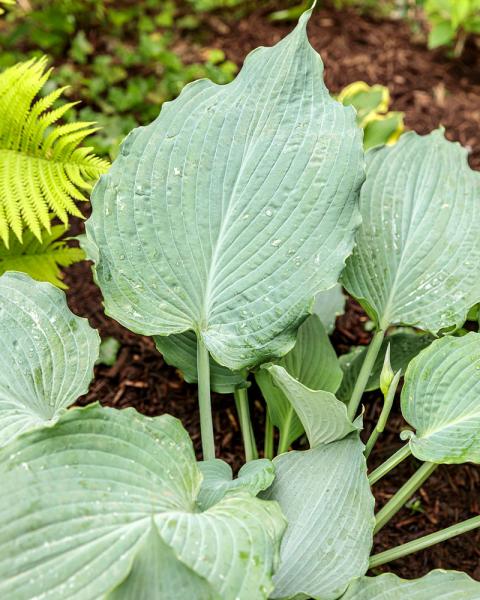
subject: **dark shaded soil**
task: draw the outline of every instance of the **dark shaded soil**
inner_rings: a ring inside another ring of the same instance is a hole
[[[311,43],[321,52],[325,63],[327,84],[334,93],[354,80],[388,84],[393,100],[393,108],[405,112],[407,126],[423,134],[443,123],[449,137],[472,147],[471,165],[480,169],[480,56],[468,47],[463,61],[448,61],[439,53],[427,52],[423,46],[412,44],[408,26],[402,23],[384,22],[378,23],[349,12],[336,13],[323,10],[314,15],[310,27]],[[145,414],[155,415],[167,412],[180,418],[190,433],[200,456],[198,414],[196,404],[196,388],[183,382],[174,369],[165,365],[150,339],[132,334],[105,316],[102,309],[101,296],[92,281],[88,263],[68,268],[69,304],[76,313],[88,317],[92,325],[100,330],[102,337],[115,336],[122,345],[117,363],[113,367],[97,366],[95,379],[87,396],[80,401],[84,404],[94,400],[119,408],[133,406]],[[379,552],[480,513],[480,467],[467,466],[441,466],[415,496],[417,510],[404,508],[376,538],[374,551]],[[478,530],[381,568],[408,578],[420,576],[434,568],[462,569],[480,581],[480,531]],[[277,41],[290,27],[270,25],[256,13],[233,25],[221,21],[214,21],[216,32],[212,44],[224,49],[229,57],[239,63],[247,52],[258,45],[269,45]],[[217,453],[238,469],[243,460],[243,450],[233,400],[230,396],[215,396],[213,400]],[[337,320],[337,330],[333,337],[338,353],[344,353],[353,345],[368,343],[369,335],[364,328],[366,317],[353,301],[349,301],[347,313]],[[413,458],[401,464],[392,475],[379,482],[374,489],[379,508],[419,466]],[[393,415],[379,445],[372,455],[372,467],[382,462],[399,447],[399,433],[404,424],[398,412]],[[259,392],[253,387],[250,394],[260,448],[264,416]],[[366,408],[366,436],[378,416],[379,406],[373,394]]]

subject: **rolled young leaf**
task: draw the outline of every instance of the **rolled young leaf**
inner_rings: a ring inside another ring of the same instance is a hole
[[[87,390],[93,375],[93,367],[98,355],[100,340],[98,333],[89,326],[88,321],[75,315],[69,310],[64,293],[49,283],[41,283],[22,273],[8,272],[0,276],[0,446],[5,445],[20,433],[33,428],[54,423],[60,414]]]
[[[343,274],[343,283],[349,292],[359,300],[381,330],[392,324],[408,324],[436,334],[441,329],[463,324],[469,308],[480,300],[480,175],[468,166],[466,149],[445,139],[442,129],[425,136],[420,136],[412,132],[404,134],[395,146],[377,149],[367,152],[367,177],[360,196],[360,208],[363,220],[357,235],[356,246]]]
[[[294,31],[272,48],[259,48],[250,54],[235,82],[220,86],[203,79],[185,87],[177,100],[163,105],[160,115],[151,125],[133,130],[107,175],[98,182],[92,196],[93,213],[86,226],[89,243],[97,247],[96,277],[104,295],[106,312],[133,331],[148,335],[170,335],[192,330],[199,334],[215,361],[236,371],[285,354],[294,344],[296,330],[308,314],[314,295],[334,285],[353,246],[354,232],[360,221],[357,205],[358,191],[363,179],[362,145],[353,110],[332,100],[323,82],[323,63],[308,41],[305,27],[312,11],[305,12]]]
[[[120,411],[91,405],[87,408],[68,411],[52,428],[36,430],[18,438],[0,452],[0,478],[3,484],[0,499],[0,597],[12,600],[26,600],[43,595],[53,600],[80,597],[84,600],[96,600],[114,590],[113,598],[132,598],[144,581],[147,586],[162,576],[163,586],[155,592],[144,588],[142,596],[158,600],[183,597],[196,588],[200,599],[245,600],[264,600],[272,589],[271,576],[279,542],[285,523],[277,504],[257,499],[244,490],[228,496],[207,510],[200,512],[196,503],[202,477],[196,462],[190,439],[178,420],[168,415],[152,418],[142,416],[132,409]]]
[[[421,578],[413,580],[402,579],[393,574],[389,573],[374,577],[363,577],[352,582],[347,591],[340,600],[406,600],[462,600],[478,600],[480,596],[480,583],[474,580],[464,573],[454,571],[434,570]]]
[[[458,337],[447,336],[435,341],[412,361],[407,370],[401,397],[402,413],[407,422],[415,428],[415,434],[405,431],[403,437],[409,437],[412,453],[421,460],[437,463],[461,463],[469,461],[480,464],[480,333],[470,332],[464,336]]]
[[[429,334],[420,334],[412,330],[396,332],[384,339],[366,386],[364,391],[372,391],[378,389],[380,385],[380,376],[387,347],[390,345],[390,360],[393,371],[396,372],[400,370],[404,373],[409,363],[418,353],[429,345],[435,338]],[[343,372],[343,378],[340,386],[336,394],[339,399],[346,402],[350,398],[368,349],[368,347],[358,348],[350,354],[341,356],[340,362]]]
[[[342,372],[335,352],[319,316],[311,315],[299,328],[295,347],[286,355],[277,361],[278,365],[286,370],[286,372],[301,384],[312,390],[322,390],[333,393],[338,389],[342,376]],[[284,392],[274,380],[268,369],[262,368],[255,373],[256,381],[259,386],[266,401],[272,422],[279,429],[285,450],[299,437],[304,433],[304,427],[296,413],[293,405]]]
[[[301,597],[325,600],[336,600],[344,591],[353,578],[364,575],[368,568],[369,556],[372,545],[374,522],[374,501],[367,478],[363,446],[358,437],[354,435],[339,441],[322,445],[307,451],[295,451],[280,455],[274,459],[276,475],[273,485],[262,497],[278,501],[289,524],[281,542],[280,563],[274,577],[275,588],[271,598],[282,598]]]

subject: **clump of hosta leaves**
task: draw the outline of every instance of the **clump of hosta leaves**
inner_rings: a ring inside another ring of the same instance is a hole
[[[479,333],[455,336],[471,306],[480,301],[480,176],[469,169],[463,148],[446,141],[441,130],[424,137],[409,132],[395,145],[364,152],[353,110],[333,100],[324,85],[322,60],[307,42],[306,27],[311,11],[305,12],[293,32],[272,48],[261,48],[250,55],[236,80],[225,87],[203,80],[186,87],[177,100],[164,106],[156,122],[131,132],[109,173],[95,186],[85,244],[109,314],[134,331],[154,337],[157,347],[198,387],[203,460],[197,463],[189,437],[178,420],[166,415],[149,419],[130,409],[120,411],[95,404],[82,409],[69,407],[86,388],[98,353],[98,336],[85,321],[70,314],[61,291],[17,273],[0,277],[0,331],[5,359],[0,364],[0,532],[0,597],[29,600],[32,596],[169,600],[173,597],[224,600],[313,599],[318,600],[437,598],[474,600],[480,596],[480,584],[462,573],[437,571],[411,582],[390,575],[366,577],[367,570],[480,526],[480,516],[370,557],[374,536],[397,512],[440,463],[480,462]],[[216,457],[209,389],[235,394],[248,461],[233,479],[231,467]],[[366,309],[377,331],[367,349],[338,360],[328,335],[344,300],[338,279]],[[369,474],[367,459],[388,418],[402,373],[401,409],[409,427],[399,451]],[[371,486],[411,454],[424,463],[377,514]],[[248,386],[253,371],[266,402],[265,455],[274,459],[256,459],[256,442],[249,416]],[[363,392],[380,387],[385,399],[381,417],[366,447],[361,438]],[[304,434],[310,448],[289,449]],[[274,448],[273,428],[279,429],[279,446]]]
[[[357,122],[364,132],[364,146],[366,150],[377,146],[394,144],[404,131],[403,113],[389,110],[390,96],[388,88],[379,84],[371,86],[360,80],[347,85],[338,95],[338,100],[347,106],[352,105],[357,112]]]

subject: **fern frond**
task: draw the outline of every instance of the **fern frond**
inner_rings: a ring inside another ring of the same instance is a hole
[[[41,242],[43,232],[50,232],[50,212],[66,224],[69,214],[82,216],[74,202],[87,199],[82,190],[89,190],[99,175],[107,170],[109,163],[95,155],[92,148],[80,145],[87,136],[98,130],[93,122],[82,122],[54,125],[76,102],[66,103],[59,107],[51,108],[66,88],[61,88],[36,100],[36,98],[52,72],[46,69],[47,58],[42,58],[20,63],[0,73],[0,238],[8,249],[10,241],[9,230],[13,231],[17,239],[21,242],[24,229],[30,230]]]
[[[5,12],[3,8],[1,6],[2,4],[6,6],[7,5],[13,5],[15,4],[15,0],[0,0],[0,15],[1,15]]]
[[[67,246],[64,240],[59,239],[65,233],[66,229],[64,225],[53,225],[49,233],[43,233],[43,240],[39,241],[30,231],[26,231],[22,242],[13,238],[9,248],[0,241],[0,275],[7,271],[21,271],[40,281],[47,281],[63,289],[68,288],[62,281],[63,276],[60,267],[66,267],[85,258],[85,253],[81,248]]]

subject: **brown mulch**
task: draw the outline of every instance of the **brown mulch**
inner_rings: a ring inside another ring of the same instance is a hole
[[[396,22],[376,22],[353,13],[320,10],[312,18],[309,28],[312,45],[321,52],[326,68],[326,82],[333,93],[355,80],[386,84],[390,89],[394,109],[404,111],[407,126],[423,134],[443,124],[449,138],[459,140],[473,149],[470,159],[473,167],[480,169],[480,54],[472,47],[467,48],[463,60],[446,60],[441,52],[428,52],[424,46],[412,43],[408,25]],[[105,316],[102,309],[100,293],[93,283],[88,264],[72,265],[67,274],[69,304],[76,313],[88,317],[92,325],[98,328],[102,336],[115,336],[122,344],[117,363],[112,367],[96,366],[96,377],[87,396],[80,401],[84,404],[96,400],[119,408],[133,406],[145,414],[154,415],[167,412],[180,418],[191,435],[200,457],[199,421],[196,403],[196,388],[183,382],[174,369],[165,365],[150,339],[133,334]],[[376,537],[374,551],[378,552],[480,513],[480,469],[469,465],[461,466],[440,466],[415,496],[415,509],[404,508]],[[418,577],[435,568],[464,570],[480,581],[480,532],[478,530],[378,569],[392,571],[407,578]],[[271,25],[258,12],[235,24],[222,20],[212,44],[224,49],[228,57],[240,63],[248,51],[257,46],[274,44],[291,28],[286,25]],[[233,400],[230,396],[213,396],[217,453],[237,468],[243,462],[243,451]],[[369,335],[364,328],[366,318],[357,304],[350,300],[346,315],[338,319],[334,342],[339,353],[346,352],[353,345],[368,343]],[[413,458],[401,464],[392,474],[374,486],[374,491],[379,506],[383,505],[418,466]],[[404,427],[398,411],[392,417],[379,445],[372,455],[372,467],[382,462],[399,447],[399,431]],[[254,386],[250,393],[259,446],[264,416],[258,390]],[[366,410],[366,435],[378,416],[379,406],[373,394]]]

